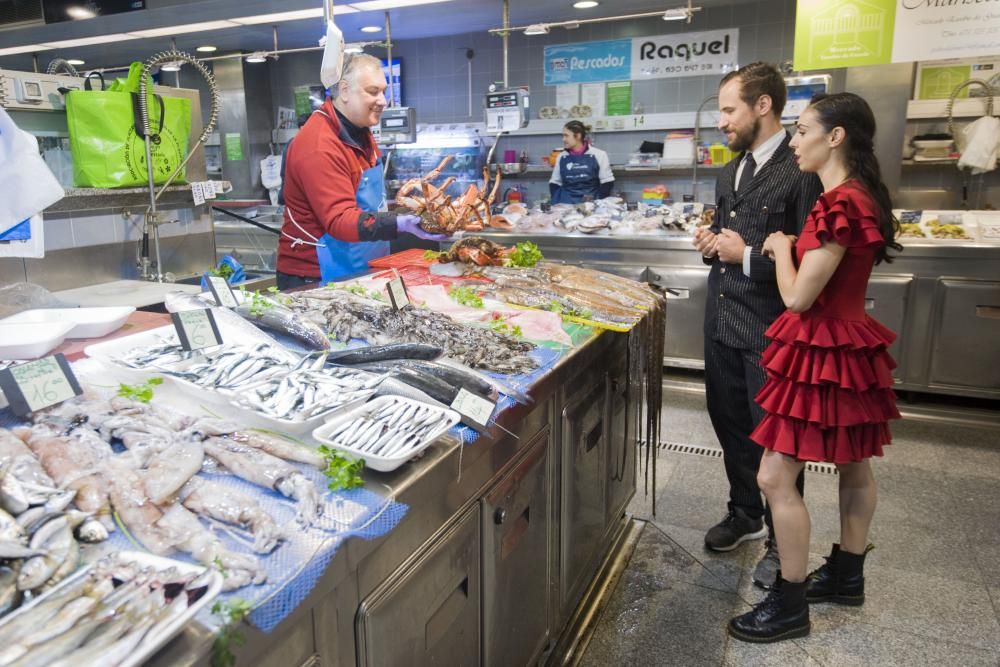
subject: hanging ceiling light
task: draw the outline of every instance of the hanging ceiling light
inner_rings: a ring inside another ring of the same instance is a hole
[[[574,3],[572,7],[579,9],[587,9],[595,7],[600,4],[595,0],[581,0]]]
[[[182,64],[180,61],[169,61],[161,64],[160,69],[161,71],[174,72],[180,71]]]
[[[85,61],[80,59],[68,59],[66,62],[70,65],[76,66],[80,66],[85,64]]]
[[[665,21],[677,21],[684,20],[688,23],[691,23],[694,12],[701,11],[702,7],[692,7],[692,0],[689,0],[687,6],[667,10],[663,13],[662,18]]]
[[[544,24],[532,24],[524,29],[524,35],[540,35],[549,34],[549,29],[548,25]]]
[[[212,53],[217,51],[217,47],[209,45],[203,45],[205,46],[200,46],[196,48],[196,52],[207,53]]]
[[[248,63],[263,63],[267,61],[267,53],[263,51],[259,51],[251,54],[246,57],[245,60]]]

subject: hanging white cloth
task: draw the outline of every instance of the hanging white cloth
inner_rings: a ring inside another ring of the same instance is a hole
[[[34,136],[19,129],[4,109],[0,107],[0,234],[33,217],[65,196],[65,192],[40,155],[37,140]]]
[[[320,79],[325,88],[331,88],[340,81],[342,73],[344,60],[345,44],[342,32],[331,19],[327,23],[327,31],[322,43],[324,49],[320,75]]]
[[[969,168],[973,174],[984,173],[995,169],[1000,151],[1000,118],[989,116],[980,118],[966,126],[963,131],[964,139],[964,148],[958,163],[960,169]]]

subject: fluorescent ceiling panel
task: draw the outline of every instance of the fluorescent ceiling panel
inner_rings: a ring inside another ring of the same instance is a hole
[[[370,11],[396,9],[405,7],[448,2],[451,0],[366,0],[368,1],[355,2],[350,5],[359,11]]]
[[[315,18],[322,18],[324,15],[322,7],[310,9],[277,13],[257,15],[245,17],[238,17],[230,19],[233,23],[244,25],[269,24],[278,23],[288,21],[301,20]],[[337,5],[334,9],[334,15],[341,15],[353,13],[359,11],[348,5]]]
[[[128,34],[135,37],[141,37],[146,38],[153,37],[172,36],[212,30],[220,30],[232,28],[238,26],[233,21],[223,20],[188,24],[144,30],[130,31]]]
[[[132,34],[121,33],[117,34],[103,35],[74,39],[48,42],[44,45],[51,48],[69,48],[116,42],[128,40],[137,39],[138,37]]]
[[[9,55],[14,55],[26,53],[30,53],[53,49],[54,47],[42,44],[36,45],[25,45],[0,49],[0,56]]]

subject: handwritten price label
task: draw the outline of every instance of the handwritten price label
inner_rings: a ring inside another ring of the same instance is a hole
[[[392,305],[395,310],[400,310],[410,303],[406,289],[401,276],[397,276],[387,283],[387,289]]]
[[[209,276],[207,280],[210,289],[218,305],[225,308],[236,308],[239,304],[233,292],[231,287],[225,278],[214,276]]]
[[[477,430],[482,431],[487,427],[496,406],[494,402],[477,395],[462,388],[452,403],[451,408],[458,412],[463,422]]]
[[[183,349],[190,351],[221,345],[222,341],[217,325],[210,309],[199,309],[173,313],[171,316]]]
[[[27,416],[32,413],[63,402],[83,392],[65,357],[61,353],[0,371],[0,385],[13,411],[19,416]]]

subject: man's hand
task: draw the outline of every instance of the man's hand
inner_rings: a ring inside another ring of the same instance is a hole
[[[694,236],[692,243],[697,250],[706,258],[713,258],[717,253],[717,235],[705,227],[699,227],[695,229]]]
[[[421,219],[418,215],[405,214],[401,214],[396,217],[397,232],[402,233],[407,233],[422,239],[438,241],[447,239],[449,235],[443,234],[436,234],[428,233],[419,226]]]
[[[723,229],[717,238],[717,252],[721,261],[730,264],[742,264],[746,244],[740,235],[731,229]]]

